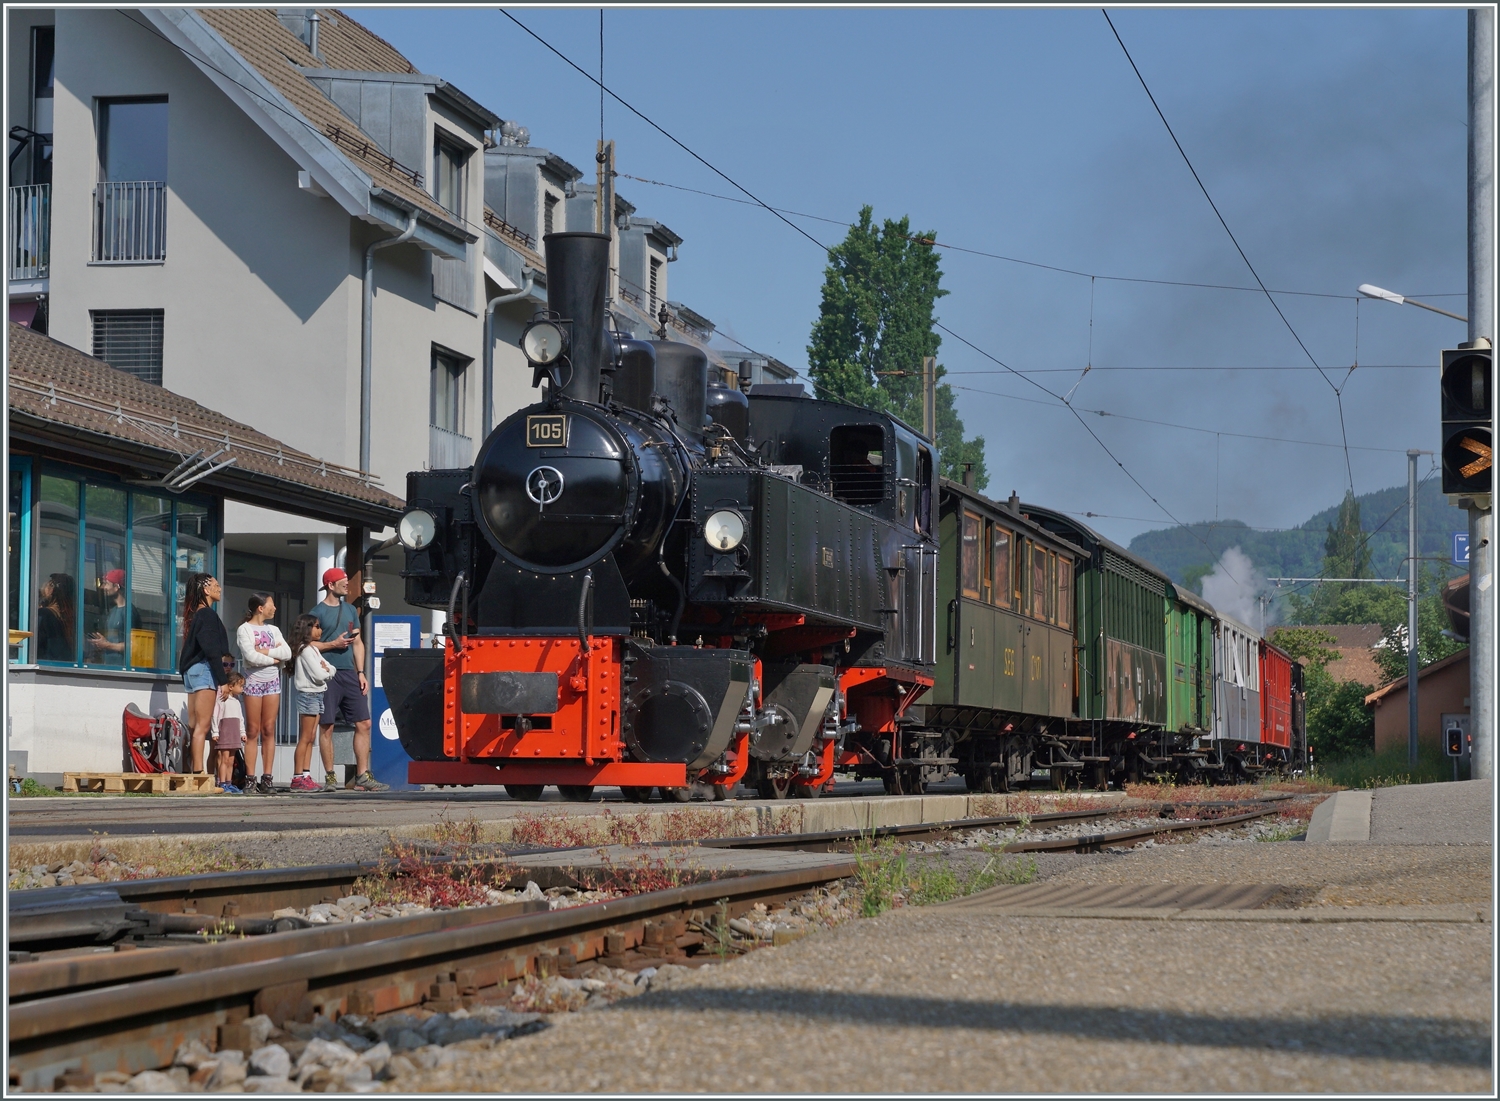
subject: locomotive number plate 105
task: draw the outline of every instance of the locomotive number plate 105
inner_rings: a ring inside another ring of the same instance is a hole
[[[567,447],[568,427],[566,414],[549,414],[547,415],[528,415],[527,420],[527,446],[532,448]]]

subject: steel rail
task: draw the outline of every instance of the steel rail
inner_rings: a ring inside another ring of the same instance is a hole
[[[1015,843],[1002,847],[1002,852],[1035,852],[1068,851],[1091,852],[1107,847],[1128,847],[1162,834],[1209,829],[1238,824],[1278,813],[1280,809],[1273,806],[1238,815],[1214,819],[1204,819],[1170,822],[1157,826],[1078,837]]]
[[[26,1089],[47,1088],[56,1076],[70,1070],[143,1069],[165,1065],[179,1044],[194,1037],[214,1046],[220,1026],[233,1026],[255,1012],[271,1011],[274,1021],[314,1011],[341,1012],[364,990],[370,1012],[385,1012],[422,1002],[422,991],[464,969],[490,978],[475,985],[493,987],[532,969],[537,952],[552,946],[580,960],[604,955],[613,929],[642,944],[641,931],[653,920],[723,903],[728,914],[744,913],[757,901],[784,898],[852,873],[853,861],[839,861],[813,868],[740,876],[564,909],[331,948],[27,1001],[9,1006],[9,1072]],[[390,993],[384,1004],[376,994]]]
[[[499,905],[426,912],[400,917],[356,923],[345,922],[268,936],[224,940],[214,943],[63,956],[11,964],[8,970],[7,997],[11,1004],[60,993],[279,958],[283,956],[477,924],[549,909],[546,902],[530,900]]]

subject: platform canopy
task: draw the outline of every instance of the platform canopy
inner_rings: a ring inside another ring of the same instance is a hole
[[[188,488],[253,505],[336,524],[380,529],[395,523],[404,509],[403,501],[366,474],[309,455],[185,397],[139,378],[14,322],[8,332],[9,445],[13,451],[33,452],[68,462],[98,463],[123,472],[128,482],[177,492]]]

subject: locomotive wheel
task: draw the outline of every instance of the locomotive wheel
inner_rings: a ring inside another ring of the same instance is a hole
[[[925,790],[925,785],[922,780],[920,770],[895,768],[889,775],[882,777],[886,794],[895,795],[909,795],[922,794]]]
[[[620,789],[626,801],[637,803],[646,803],[650,801],[654,788],[650,786],[622,786]]]
[[[823,794],[827,787],[831,787],[831,783],[824,785],[816,785],[801,783],[793,783],[791,787],[790,798],[801,799],[818,798]]]
[[[664,786],[657,788],[664,802],[689,803],[692,797],[692,789],[686,786],[682,787],[669,787]]]
[[[565,800],[576,802],[592,802],[596,800],[595,787],[588,785],[558,785],[558,790]]]
[[[544,785],[505,784],[504,788],[510,798],[519,801],[540,801],[544,789]]]
[[[760,799],[777,800],[792,798],[792,789],[796,786],[790,777],[763,776],[757,777],[756,786]]]
[[[729,800],[735,797],[735,793],[738,788],[738,783],[732,785],[728,784],[715,784],[711,785],[712,791],[712,800],[719,801]]]

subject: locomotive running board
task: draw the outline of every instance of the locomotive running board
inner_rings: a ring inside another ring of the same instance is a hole
[[[408,767],[408,782],[416,784],[452,785],[499,785],[503,784],[599,786],[651,786],[684,787],[688,784],[686,765],[681,763],[600,762],[592,765],[570,760],[507,763],[502,765],[471,761],[412,761]]]

